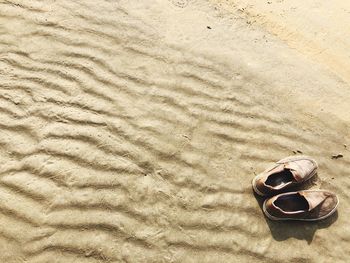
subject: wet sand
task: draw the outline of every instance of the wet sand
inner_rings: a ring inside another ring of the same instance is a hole
[[[158,1],[29,1],[0,1],[0,262],[346,262],[349,254],[350,170],[350,105],[350,73],[347,30],[336,26],[347,23],[348,4],[340,1],[328,23],[321,19],[330,7],[316,3],[308,15],[309,0],[296,7],[282,1],[264,5],[245,1],[190,1],[180,0]],[[274,222],[265,219],[260,208],[262,200],[254,195],[251,188],[251,179],[272,162],[298,152],[313,156],[320,166],[318,175],[307,187],[328,189],[338,194],[340,201],[338,212],[327,220],[318,223]],[[332,159],[332,155],[340,153],[344,158]]]

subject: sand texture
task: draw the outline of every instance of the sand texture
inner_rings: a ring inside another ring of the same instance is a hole
[[[315,1],[302,1],[294,8],[289,1],[272,1],[263,4],[259,1],[111,0],[33,0],[0,0],[0,262],[53,262],[299,262],[348,262],[350,253],[350,151],[350,58],[349,40],[350,10],[349,1],[341,1],[334,7]],[[274,222],[265,219],[260,208],[261,200],[255,197],[251,188],[251,179],[272,162],[296,153],[311,155],[319,162],[319,174],[306,186],[331,190],[341,199],[338,212],[327,220],[318,223]],[[343,158],[331,159],[334,154],[342,154]]]

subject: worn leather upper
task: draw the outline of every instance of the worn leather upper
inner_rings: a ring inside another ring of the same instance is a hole
[[[293,157],[288,157],[277,162],[277,164],[284,165],[285,168],[289,169],[292,173],[294,177],[297,182],[302,182],[310,178],[310,176],[315,169],[317,169],[317,165],[316,161],[309,157],[305,156],[291,156]]]
[[[311,158],[307,156],[290,156],[279,161],[273,166],[262,173],[256,176],[253,182],[253,186],[255,191],[260,195],[270,195],[279,193],[291,187],[299,184],[304,182],[309,179],[315,174],[317,167],[316,161]],[[289,170],[293,176],[293,180],[285,184],[273,187],[273,186],[266,184],[266,180],[272,175],[280,172],[286,169]]]
[[[338,204],[338,200],[335,194],[328,191],[322,190],[305,190],[307,191],[292,192],[280,194],[269,199],[265,203],[265,209],[268,217],[274,217],[278,219],[315,220],[325,218],[335,210]],[[288,212],[284,211],[276,205],[276,200],[281,197],[287,195],[294,195],[299,194],[304,196],[310,207],[306,210],[292,212]]]

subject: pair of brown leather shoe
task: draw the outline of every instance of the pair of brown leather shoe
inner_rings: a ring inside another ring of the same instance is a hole
[[[293,192],[286,192],[289,188],[299,186],[316,174],[318,166],[315,160],[307,156],[291,156],[278,161],[274,166],[266,170],[254,178],[252,183],[254,191],[261,196],[274,196],[264,201],[263,210],[266,216],[272,220],[292,220],[315,221],[324,219],[335,213],[339,200],[335,194],[325,190],[305,190]]]

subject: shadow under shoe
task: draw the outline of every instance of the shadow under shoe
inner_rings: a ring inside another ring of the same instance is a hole
[[[301,240],[306,240],[309,244],[312,242],[314,235],[318,229],[328,228],[328,227],[338,220],[338,212],[336,211],[332,215],[320,221],[312,221],[314,222],[306,221],[275,221],[268,219],[264,214],[264,217],[269,228],[272,236],[276,241],[282,241],[286,240],[290,238],[295,238]],[[266,199],[254,193],[254,195],[258,203],[263,214],[263,204]]]

